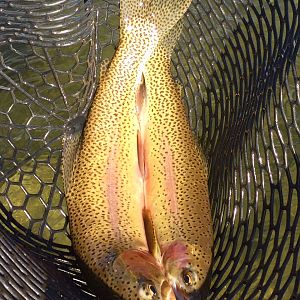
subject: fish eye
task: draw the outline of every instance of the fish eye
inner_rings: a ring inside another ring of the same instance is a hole
[[[185,270],[187,269],[183,270],[181,276],[183,281],[186,286],[192,286],[195,282],[197,278],[196,274],[194,274],[196,273],[190,270]]]
[[[157,290],[154,284],[150,282],[142,282],[139,287],[139,296],[143,299],[148,300],[156,299],[153,297],[157,296]]]
[[[156,295],[157,293],[157,291],[154,285],[149,285],[149,290],[153,293],[151,294]]]

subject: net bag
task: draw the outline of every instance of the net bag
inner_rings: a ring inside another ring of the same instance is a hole
[[[208,159],[210,172],[209,185],[214,225],[214,255],[210,299],[300,299],[300,208],[300,176],[299,171],[300,117],[299,2],[295,0],[194,0],[184,18],[183,34],[173,54],[173,75],[184,86],[184,98],[191,126]],[[0,2],[0,299],[96,299],[82,278],[74,256],[69,236],[68,220],[61,173],[62,138],[65,130],[75,128],[85,118],[98,83],[100,61],[112,57],[119,40],[119,1],[48,0],[44,1],[22,0],[5,0]]]

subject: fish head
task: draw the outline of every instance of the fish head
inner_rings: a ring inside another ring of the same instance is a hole
[[[175,241],[163,247],[163,263],[169,283],[172,287],[177,299],[182,300],[204,299],[204,296],[208,293],[210,280],[210,270],[212,254],[210,247],[202,247],[198,245],[192,244],[179,240],[180,241]]]
[[[114,261],[113,266],[115,286],[118,286],[118,292],[122,297],[122,299],[156,300],[176,300],[176,297],[171,286],[165,277],[162,266],[157,261],[149,252],[141,250],[131,249],[133,250],[126,250],[119,255]]]

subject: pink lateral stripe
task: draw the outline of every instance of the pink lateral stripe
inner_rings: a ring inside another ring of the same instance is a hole
[[[106,191],[106,196],[108,204],[110,224],[112,225],[113,231],[117,237],[119,230],[119,217],[117,212],[118,206],[117,183],[118,174],[117,170],[116,153],[117,151],[115,146],[113,146],[110,152],[107,160],[107,164],[106,173],[107,173],[106,180],[105,184],[107,188]]]
[[[173,161],[172,152],[170,146],[166,137],[164,137],[165,151],[166,157],[165,164],[166,184],[166,188],[167,196],[171,201],[171,206],[170,208],[172,213],[177,215],[178,211],[178,206],[176,192],[176,179],[173,168]]]

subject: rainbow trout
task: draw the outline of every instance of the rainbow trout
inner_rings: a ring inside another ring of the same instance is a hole
[[[159,41],[176,23],[182,17],[192,0],[121,0],[121,36],[119,46],[107,70],[102,71],[101,84],[98,89],[89,112],[82,136],[75,126],[75,132],[67,132],[64,140],[63,159],[63,174],[73,247],[90,284],[101,299],[156,299],[175,300],[175,295],[164,273],[163,267],[149,250],[149,241],[148,234],[153,228],[145,229],[145,213],[144,178],[141,165],[140,138],[141,124],[139,116],[141,85],[143,70]]]
[[[197,145],[194,137],[190,129],[181,95],[181,87],[172,80],[171,67],[171,53],[181,31],[181,24],[177,24],[166,37],[162,40],[149,59],[144,70],[144,89],[143,114],[142,136],[140,146],[144,161],[144,175],[145,204],[152,217],[152,222],[155,232],[157,242],[150,251],[163,266],[170,285],[172,286],[178,299],[203,299],[208,291],[209,285],[209,275],[212,259],[213,233],[208,191],[208,173],[205,159]]]

